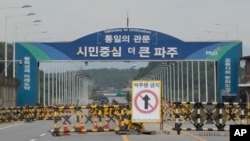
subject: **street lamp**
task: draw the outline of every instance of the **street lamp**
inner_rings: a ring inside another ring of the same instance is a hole
[[[238,26],[237,25],[233,25],[225,24],[216,23],[215,25],[220,26],[224,26],[231,27],[235,28],[236,32],[236,39],[238,39]]]
[[[175,102],[175,78],[176,74],[175,70],[176,72],[175,67],[175,63],[173,62],[174,63],[169,63],[170,68],[169,71],[169,77],[170,83],[169,87],[170,93],[170,102],[174,102],[173,101]]]
[[[31,16],[36,14],[34,13],[30,13],[26,15],[24,14],[20,15],[8,16],[5,17],[5,75],[7,78],[7,56],[8,58],[7,54],[8,50],[7,52],[7,28],[8,18],[11,18],[25,16]]]
[[[39,32],[34,32],[26,33],[24,36],[24,40],[27,41],[28,41],[27,38],[28,35],[32,34],[36,34],[36,33],[40,34],[44,34],[48,32],[46,31],[43,31]]]
[[[24,5],[20,7],[19,6],[7,7],[1,7],[0,10],[9,9],[23,8],[29,8],[33,6],[30,5]]]
[[[42,21],[40,20],[36,20],[32,22],[34,24],[30,24],[18,23],[20,25],[15,24],[14,27],[15,25],[15,31],[13,45],[13,78],[15,78],[16,68],[15,69],[16,65],[15,63],[16,57],[15,53],[16,49],[15,42],[16,42],[17,32],[18,28],[20,27],[35,26],[39,24],[36,24]],[[26,21],[25,23],[27,23]]]

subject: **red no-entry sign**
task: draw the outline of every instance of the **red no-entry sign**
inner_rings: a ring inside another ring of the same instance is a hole
[[[132,82],[132,122],[160,122],[161,120],[161,81],[159,80],[137,80]]]
[[[159,103],[157,95],[154,91],[148,90],[143,90],[141,91],[137,94],[136,94],[134,102],[135,106],[136,109],[142,113],[146,113],[144,114],[150,113],[157,109],[157,107]],[[144,107],[143,105],[141,106],[137,103],[140,103],[140,100],[143,100],[144,102]],[[153,98],[154,100],[151,99]],[[152,102],[153,101],[155,102]]]

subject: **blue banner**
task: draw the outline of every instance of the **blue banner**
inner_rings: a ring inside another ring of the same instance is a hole
[[[26,62],[31,61],[28,63],[18,67],[18,78],[22,81],[18,91],[18,105],[22,105],[26,103],[33,104],[37,101],[37,65],[39,61],[52,60],[90,60],[103,61],[107,60],[116,61],[138,61],[142,60],[145,61],[194,60],[214,60],[218,61],[217,72],[218,70],[218,93],[227,92],[234,93],[238,93],[238,83],[237,78],[238,74],[238,70],[232,68],[238,68],[238,61],[242,54],[242,41],[204,42],[185,42],[172,36],[159,32],[147,29],[133,28],[117,28],[96,32],[70,42],[55,42],[51,43],[41,42],[22,42],[16,43],[16,59]],[[218,94],[218,99],[221,100],[221,96]]]

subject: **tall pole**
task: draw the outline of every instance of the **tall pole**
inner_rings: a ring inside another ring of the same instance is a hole
[[[15,65],[16,67],[15,59],[16,61],[16,56],[15,51],[16,53],[15,42],[16,38],[17,34],[16,36],[17,32],[17,28],[19,27],[15,26],[15,31],[13,45],[13,78],[15,78],[16,74],[15,73],[16,68]]]
[[[7,59],[8,61],[7,56],[8,58],[7,54],[8,50],[7,52],[7,22],[8,16],[5,16],[5,67],[4,72],[5,70],[5,76],[7,76]],[[24,8],[29,8],[33,6],[29,5],[24,5],[21,7],[8,7],[0,8],[0,10],[9,9]]]
[[[5,16],[5,75],[7,78],[7,69],[8,65],[7,67],[8,63],[7,65],[8,56],[7,53],[8,55],[7,42],[7,30],[8,18],[12,17],[16,17],[27,16],[35,15],[35,13],[30,13],[26,15],[19,15],[9,16]]]
[[[35,24],[19,25],[20,26],[16,25],[15,26],[15,31],[13,43],[13,78],[17,77],[16,76],[16,53],[15,55],[16,49],[16,45],[15,47],[17,36],[17,31],[19,27],[32,26],[34,26],[39,25],[35,23],[41,22],[41,20],[36,20],[32,22]]]
[[[6,78],[7,76],[7,19],[8,19],[6,15],[5,20],[5,66],[4,64],[5,68],[5,72],[4,70],[5,74],[4,72]]]
[[[129,26],[129,15],[127,11],[127,29]]]

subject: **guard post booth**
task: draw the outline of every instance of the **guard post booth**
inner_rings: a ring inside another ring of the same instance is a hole
[[[250,124],[250,94],[249,96],[250,92],[250,56],[244,56],[240,58],[239,63],[239,80],[238,84],[239,90],[239,102],[242,103],[246,103],[247,105],[247,124]]]

